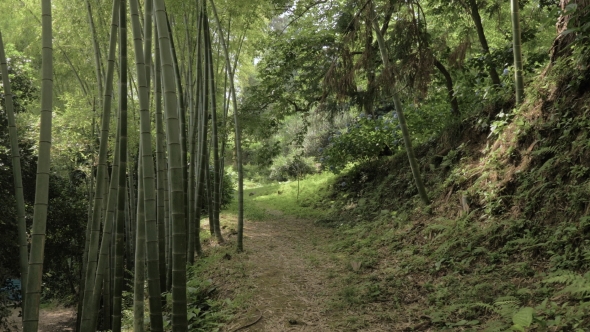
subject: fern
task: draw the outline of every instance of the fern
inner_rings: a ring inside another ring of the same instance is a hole
[[[569,285],[575,282],[580,278],[584,278],[577,274],[571,271],[559,271],[554,273],[553,272],[552,276],[542,281],[543,283],[554,284],[564,284]]]
[[[560,271],[555,273],[550,277],[542,281],[548,284],[564,284],[565,286],[558,294],[570,295],[576,298],[583,299],[590,296],[590,272],[583,275],[578,274],[571,271]]]
[[[560,149],[560,147],[556,145],[552,145],[550,146],[542,147],[539,149],[532,152],[531,155],[535,156],[539,156],[543,155],[548,154],[554,155],[558,153]]]

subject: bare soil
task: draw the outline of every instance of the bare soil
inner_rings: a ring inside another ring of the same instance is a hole
[[[238,313],[232,322],[227,325],[224,331],[327,331],[343,331],[335,328],[340,316],[330,311],[329,304],[334,292],[329,271],[334,271],[338,264],[321,249],[333,234],[333,230],[317,227],[310,221],[294,219],[290,217],[278,215],[280,211],[273,211],[274,221],[254,222],[246,222],[244,239],[245,253],[233,255],[230,260],[222,260],[211,276],[223,290],[225,296],[231,297],[241,293],[249,294],[244,311]],[[255,323],[249,327],[243,327]]]
[[[40,309],[39,318],[39,325],[38,332],[71,332],[75,331],[76,315],[74,308],[67,308],[58,306],[44,309]],[[22,317],[19,317],[20,309],[13,311],[11,319],[18,328],[16,331],[22,331],[22,325],[19,323]]]

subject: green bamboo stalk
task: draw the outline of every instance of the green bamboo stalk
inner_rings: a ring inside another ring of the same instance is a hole
[[[151,130],[151,121],[149,111],[149,88],[146,73],[146,66],[144,58],[139,15],[139,5],[138,0],[130,0],[130,7],[133,35],[138,84],[139,88],[141,151],[142,164],[144,193],[145,225],[147,276],[150,313],[150,321],[151,331],[163,331],[162,301],[161,296],[160,282],[159,249],[158,230],[156,216],[156,198],[155,175],[153,160]]]
[[[164,0],[155,0],[154,4],[157,27],[159,35],[161,62],[162,62],[164,95],[165,102],[168,152],[168,170],[170,186],[171,210],[172,248],[172,328],[174,332],[188,331],[186,285],[186,235],[184,197],[184,192],[182,158],[182,151],[180,139],[181,126],[180,128],[172,54],[172,50],[169,32],[167,28],[167,23]]]
[[[101,219],[106,201],[103,199],[106,188],[105,178],[108,173],[107,167],[108,139],[109,132],[112,101],[114,68],[119,16],[119,0],[113,0],[112,16],[110,36],[106,82],[103,101],[103,109],[102,122],[97,171],[97,183],[94,198],[90,238],[88,250],[88,257],[85,272],[84,270],[85,285],[83,299],[82,321],[84,321],[84,317],[88,317],[92,314],[87,310],[91,309],[91,301],[94,290],[95,273],[98,262],[98,255],[100,235]]]
[[[85,243],[83,255],[79,289],[78,293],[76,317],[76,332],[81,330],[81,317],[83,306],[83,292],[85,288],[85,274],[88,257],[88,252],[90,240],[90,236],[92,221],[92,205],[94,189],[94,165],[92,165],[90,175],[90,183],[88,195],[88,217],[85,234]],[[93,141],[92,146],[92,154],[91,159],[93,160],[95,156],[94,151],[95,128],[96,122],[95,112],[96,110],[96,104],[94,100],[93,105],[92,138]]]
[[[522,103],[524,96],[523,66],[522,58],[522,54],[521,31],[520,24],[519,5],[517,0],[511,0],[511,16],[512,20],[513,40],[513,53],[514,57],[515,79],[516,106]]]
[[[144,181],[138,181],[138,199],[136,227],[135,270],[134,268],[133,307],[133,332],[144,332],[145,329],[144,324],[144,290],[145,276],[146,236],[145,217]],[[143,158],[138,160],[139,166],[138,179],[143,179]],[[140,149],[142,143],[140,141]]]
[[[102,238],[94,283],[94,287],[91,298],[84,305],[82,319],[82,331],[96,331],[98,319],[98,314],[101,296],[104,291],[104,300],[105,328],[110,329],[111,307],[113,300],[111,290],[111,271],[110,267],[112,263],[111,245],[113,237],[113,226],[116,215],[118,196],[119,177],[121,120],[119,118],[117,133],[117,145],[115,149],[115,159],[111,176],[110,185],[104,222],[103,234]],[[119,108],[121,113],[127,111],[127,56],[126,39],[127,39],[125,15],[126,15],[126,4],[122,1],[119,7],[120,46],[119,51],[120,60],[119,79],[120,88],[119,99],[120,104]]]
[[[188,180],[188,202],[187,207],[188,211],[187,218],[188,222],[187,235],[187,257],[188,263],[192,265],[194,263],[195,247],[195,230],[198,226],[195,217],[195,189],[196,155],[196,119],[192,94],[193,89],[191,85],[192,75],[192,59],[190,59],[191,46],[190,39],[190,35],[188,27],[188,21],[185,13],[184,17],[187,46],[189,50],[188,69],[187,77],[186,81],[189,86],[187,90],[189,114],[189,150],[190,156]],[[199,7],[199,3],[197,1],[197,7]]]
[[[208,88],[210,95],[211,125],[212,137],[211,141],[213,153],[213,165],[212,202],[213,222],[215,234],[218,242],[223,244],[224,240],[221,233],[219,213],[220,215],[220,182],[221,176],[219,152],[218,125],[217,116],[216,93],[214,75],[214,71],[212,55],[212,49],[210,31],[207,14],[205,10],[204,28],[205,40],[205,59],[208,82]]]
[[[180,138],[182,174],[183,176],[182,181],[183,185],[184,197],[185,216],[188,216],[188,197],[187,192],[188,188],[188,184],[186,180],[188,178],[187,159],[187,145],[186,122],[186,110],[183,89],[181,79],[180,69],[173,35],[168,14],[167,17],[166,23],[169,33],[174,71],[174,75],[177,92],[178,107],[179,113]],[[187,227],[186,218],[185,220],[185,228]]]
[[[34,207],[33,224],[31,234],[31,248],[28,266],[23,323],[23,331],[28,332],[36,332],[38,327],[39,313],[39,307],[43,269],[43,262],[46,233],[46,223],[47,219],[51,144],[52,130],[53,86],[53,57],[51,0],[43,0],[41,4],[42,8],[42,68],[40,133]]]
[[[147,92],[148,96],[148,102],[150,99],[151,71],[152,53],[152,34],[153,28],[152,24],[153,10],[153,0],[145,0],[144,2],[145,6],[143,30],[144,41],[143,50],[144,57],[146,77],[146,85],[148,88]]]
[[[1,31],[0,32],[0,63],[5,99],[5,103],[4,108],[7,114],[11,147],[13,175],[16,202],[18,235],[19,249],[19,260],[21,276],[21,290],[23,300],[26,294],[26,284],[28,272],[28,247],[26,229],[24,195],[22,179],[22,170],[20,158],[20,152],[18,144],[18,136],[15,117],[13,99],[9,78],[7,62],[4,47]]]
[[[118,135],[119,151],[118,187],[117,200],[117,208],[114,239],[114,268],[113,295],[112,300],[108,297],[106,301],[112,301],[113,306],[112,323],[112,328],[113,332],[121,332],[122,304],[123,277],[124,271],[123,263],[124,249],[124,238],[126,213],[125,212],[127,192],[127,180],[126,175],[128,150],[127,143],[127,120],[128,114],[127,91],[127,43],[126,14],[125,5],[123,2],[120,12],[120,24],[122,28],[120,36],[120,65],[122,74],[120,78],[119,102],[120,106],[119,119],[119,131]]]
[[[204,96],[206,92],[204,88],[202,64],[203,34],[203,17],[202,6],[199,4],[198,13],[197,27],[196,64],[196,101],[195,120],[196,124],[195,129],[197,139],[195,151],[196,156],[196,173],[195,200],[193,208],[195,209],[195,228],[194,237],[195,247],[197,254],[202,255],[202,249],[200,241],[201,210],[203,197],[204,163],[202,147],[206,142],[206,132],[204,124]]]
[[[86,0],[86,3],[88,19],[90,29],[93,43],[94,54],[95,66],[96,77],[98,88],[98,94],[99,106],[102,105],[103,88],[102,69],[101,59],[100,52],[100,48],[98,43],[98,39],[94,23],[92,12],[92,8],[89,0]]]
[[[103,320],[101,326],[102,329],[109,330],[111,329],[112,301],[112,284],[113,274],[112,276],[113,268],[113,252],[112,247],[113,239],[113,235],[111,232],[111,237],[110,244],[107,250],[107,262],[105,270],[103,290],[103,305],[102,312]]]
[[[215,5],[213,0],[210,0],[212,7],[218,31],[224,52],[227,67],[232,74],[230,76],[230,88],[232,99],[232,103],[234,111],[235,146],[238,171],[238,221],[237,248],[238,252],[243,251],[243,227],[244,229],[243,211],[244,207],[243,202],[243,170],[241,144],[241,132],[239,124],[239,120],[237,102],[236,92],[233,73],[228,48],[225,41],[221,24],[216,9]]]
[[[164,143],[165,137],[163,126],[161,90],[161,78],[159,46],[157,29],[154,29],[155,58],[154,69],[155,74],[154,85],[155,107],[156,137],[156,154],[157,176],[157,218],[159,238],[159,243],[160,283],[162,291],[170,289],[167,286],[167,267],[170,261],[167,248],[169,247],[168,240],[167,216],[165,199],[166,185],[166,167]]]

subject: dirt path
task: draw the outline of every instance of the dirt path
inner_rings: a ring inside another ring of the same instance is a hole
[[[330,299],[330,273],[335,267],[332,259],[321,248],[328,241],[333,232],[316,226],[311,222],[286,217],[276,216],[276,221],[247,222],[245,228],[245,253],[234,257],[230,260],[224,260],[218,268],[219,274],[229,291],[234,293],[249,292],[253,295],[246,301],[248,309],[238,314],[232,323],[225,327],[225,331],[234,331],[238,328],[260,319],[257,323],[239,331],[335,331],[340,330],[334,328],[337,318],[327,312]]]
[[[74,308],[54,307],[46,309],[41,309],[39,317],[39,325],[38,332],[72,332],[75,330],[76,316]],[[19,316],[19,310],[14,310],[11,318],[13,322],[18,322],[22,319]],[[22,325],[17,324],[19,332],[22,331]]]

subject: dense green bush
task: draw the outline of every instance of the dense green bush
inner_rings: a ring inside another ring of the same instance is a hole
[[[270,171],[269,179],[276,181],[285,181],[296,178],[299,176],[310,174],[314,174],[316,170],[314,163],[313,158],[309,157],[303,157],[291,155],[292,156],[280,156],[274,159]]]
[[[236,189],[235,188],[236,184],[234,178],[237,177],[237,174],[231,173],[226,169],[223,174],[223,181],[221,195],[221,208],[227,207],[231,202],[233,200]],[[213,181],[213,170],[211,167],[210,172],[211,181]]]
[[[391,113],[384,116],[373,117],[362,114],[349,123],[345,131],[338,131],[329,137],[329,142],[328,146],[320,151],[322,155],[320,159],[323,166],[336,173],[340,172],[349,163],[365,161],[375,158],[381,155],[389,155],[400,149],[400,144],[403,144],[399,130],[399,126],[396,113]]]

